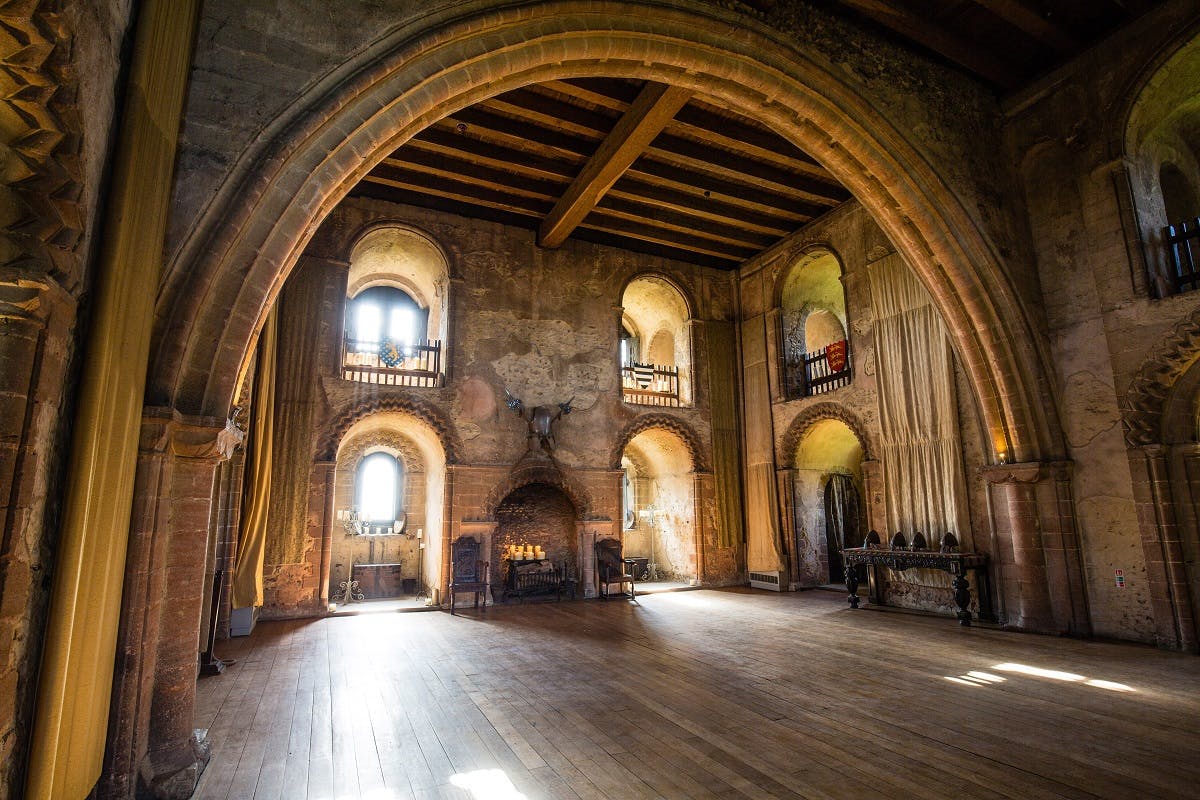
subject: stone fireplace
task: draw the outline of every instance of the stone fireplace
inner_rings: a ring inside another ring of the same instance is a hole
[[[576,508],[569,496],[560,487],[544,482],[533,482],[515,488],[500,502],[495,511],[496,527],[491,543],[492,585],[498,587],[503,585],[505,574],[505,562],[503,556],[509,545],[524,544],[541,545],[549,562],[563,568],[563,577],[580,579],[580,547]]]

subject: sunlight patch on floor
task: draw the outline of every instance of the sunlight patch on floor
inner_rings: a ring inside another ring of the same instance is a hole
[[[505,772],[500,769],[489,769],[456,774],[451,776],[449,780],[452,785],[468,790],[472,796],[473,800],[527,800],[526,796],[517,790]]]

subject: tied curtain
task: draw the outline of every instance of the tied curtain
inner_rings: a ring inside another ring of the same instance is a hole
[[[952,350],[942,319],[915,274],[897,254],[873,263],[870,269],[880,413],[883,467],[889,534],[880,536],[887,542],[892,532],[901,531],[910,542],[915,531],[923,533],[931,546],[950,530],[962,539],[965,495]]]
[[[238,552],[232,583],[232,608],[260,607],[263,602],[263,575],[268,529],[267,525],[271,491],[272,455],[274,444],[274,418],[278,324],[278,305],[269,312],[258,343],[257,362],[254,378],[243,506]]]

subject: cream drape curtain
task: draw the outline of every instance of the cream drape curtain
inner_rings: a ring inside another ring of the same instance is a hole
[[[238,551],[231,588],[232,608],[261,607],[263,600],[263,571],[268,529],[268,514],[271,491],[272,455],[274,440],[274,415],[278,327],[277,306],[269,313],[259,340],[253,390],[248,455]]]
[[[931,545],[949,530],[961,537],[965,520],[965,484],[959,438],[953,355],[944,323],[917,277],[899,256],[894,255],[873,264],[870,269],[882,442],[882,453],[889,534],[901,530],[910,541],[914,531],[921,531]]]

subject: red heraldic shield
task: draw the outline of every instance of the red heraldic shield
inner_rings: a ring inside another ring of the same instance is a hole
[[[827,345],[826,352],[827,364],[832,373],[839,373],[845,369],[847,362],[847,344],[846,340],[841,340]]]

